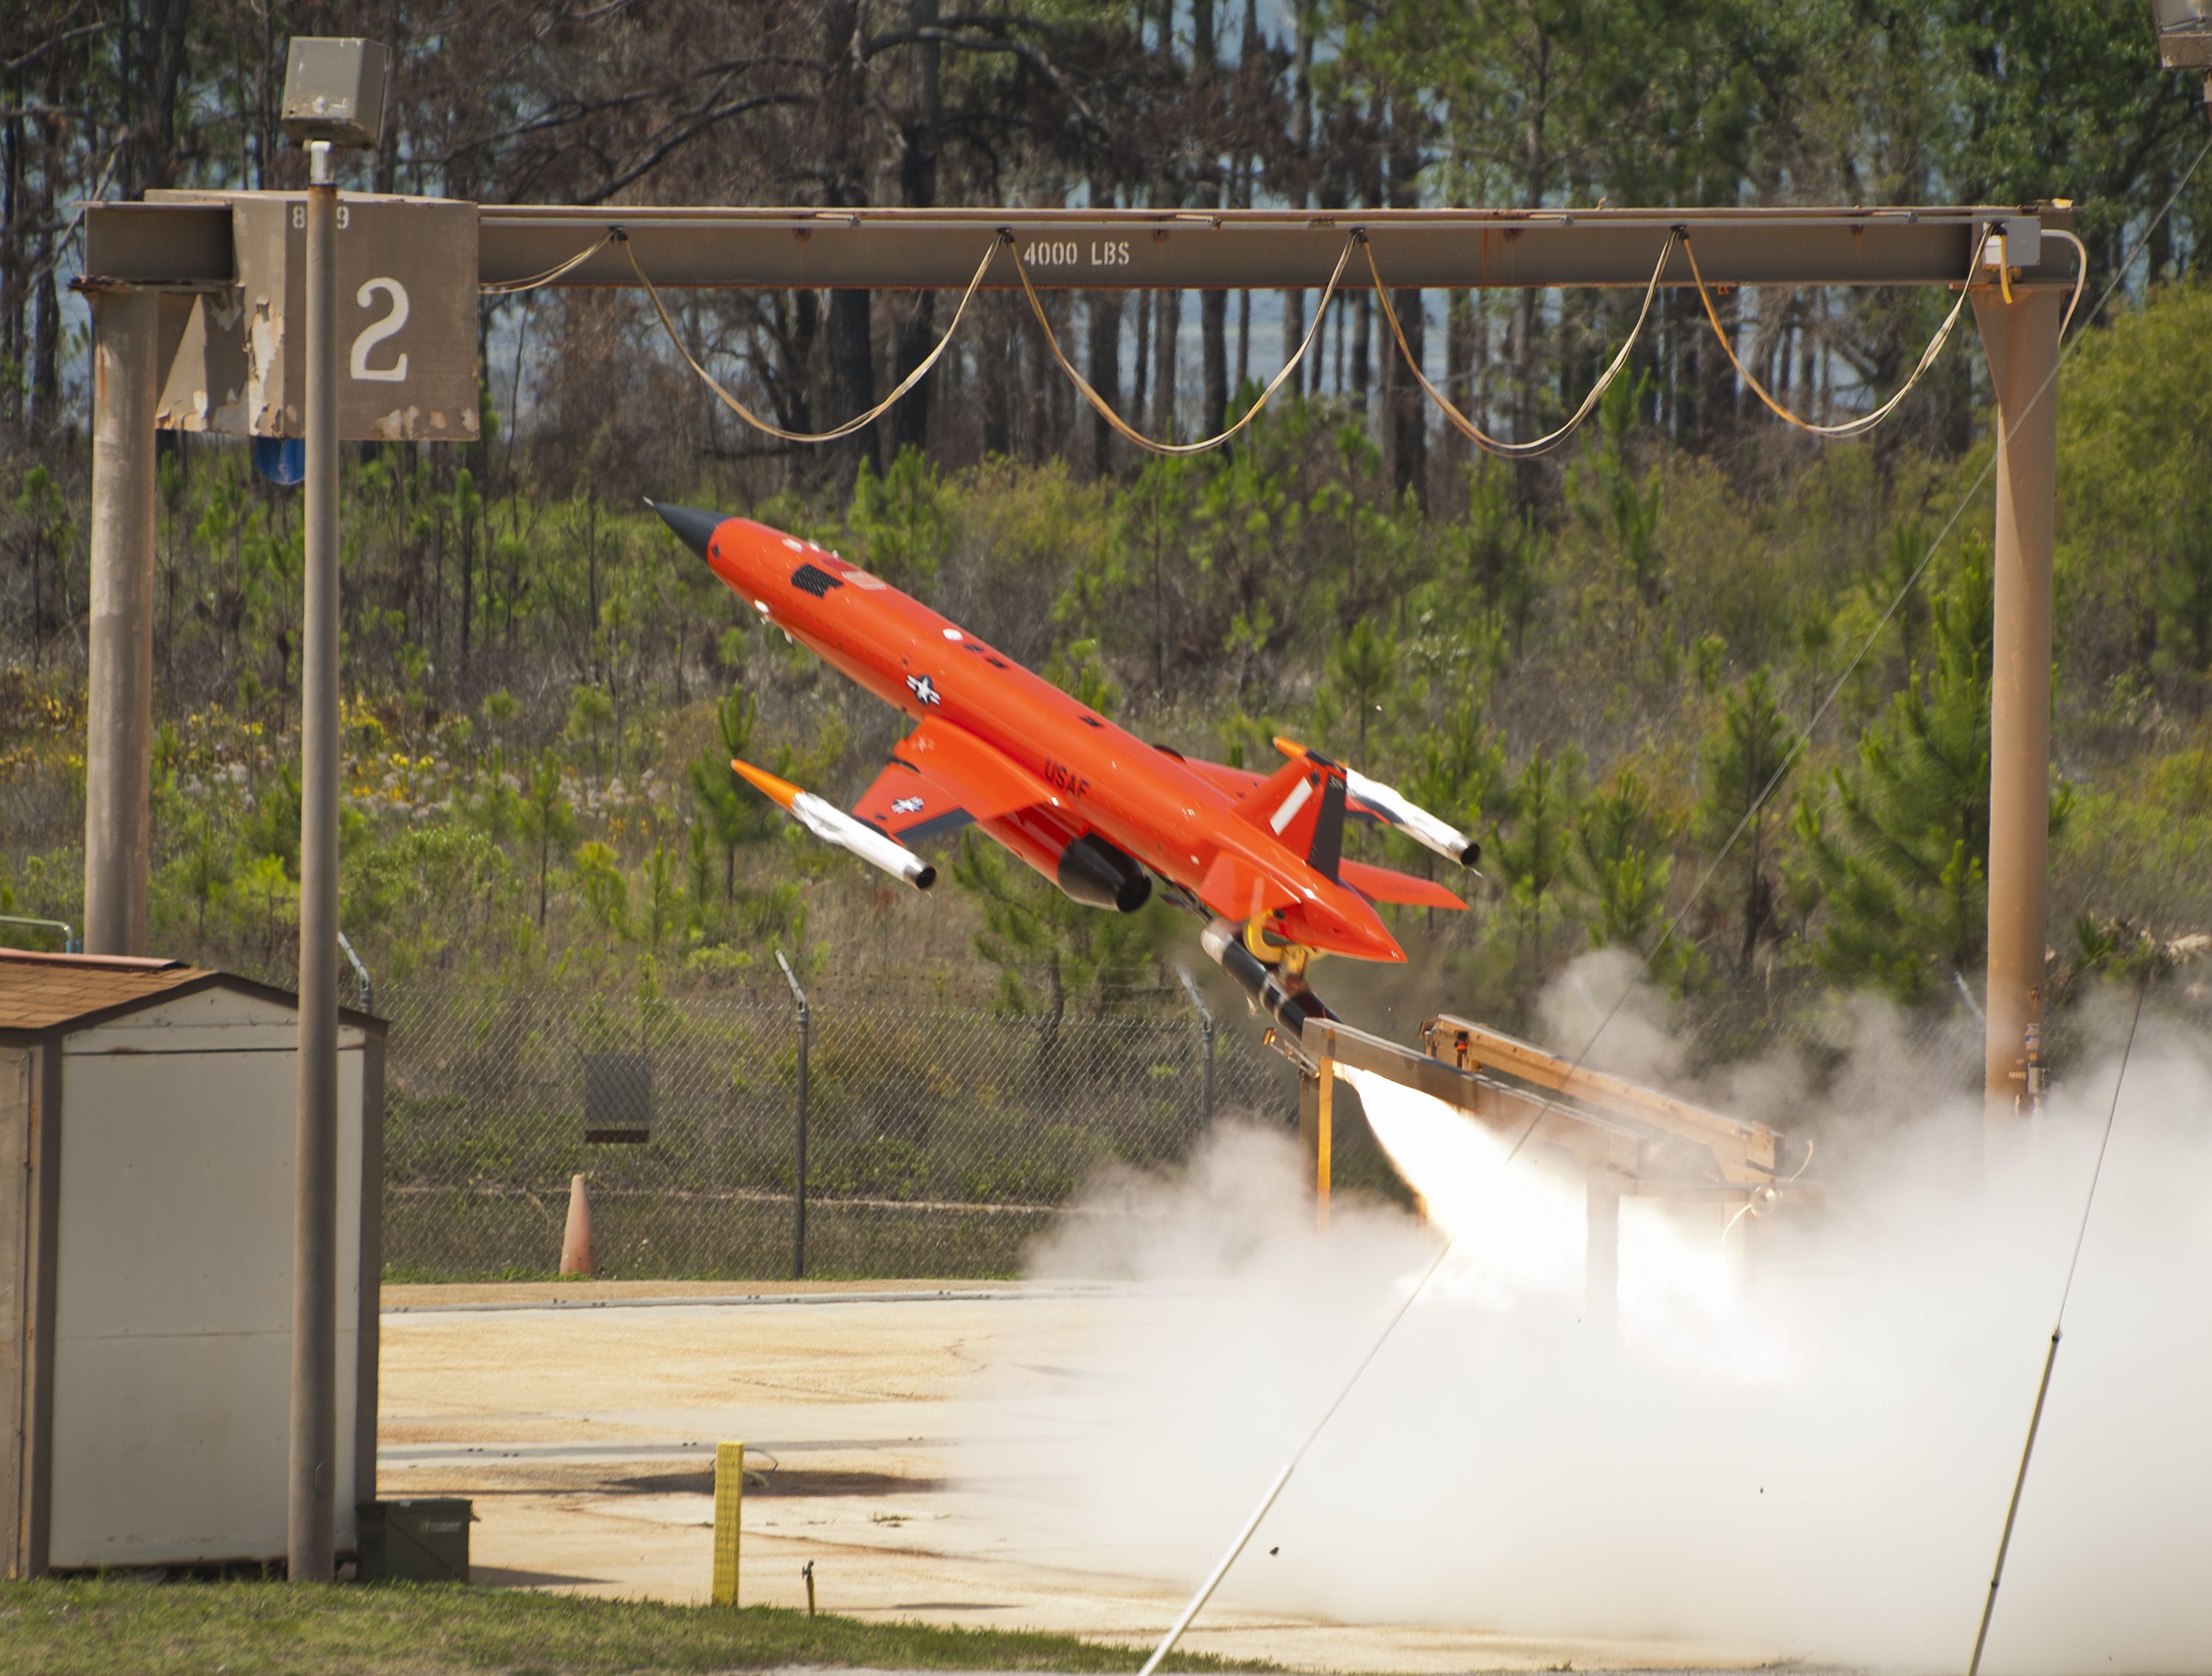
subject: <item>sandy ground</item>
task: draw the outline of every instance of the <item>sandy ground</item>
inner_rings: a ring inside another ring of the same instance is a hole
[[[997,1349],[1019,1313],[1024,1356],[1064,1332],[1073,1341],[1105,1311],[1145,1308],[1143,1295],[1107,1289],[1006,1284],[968,1285],[869,1284],[596,1284],[386,1287],[383,1302],[379,1494],[386,1497],[462,1494],[474,1498],[473,1571],[482,1582],[609,1595],[704,1600],[710,1576],[712,1455],[717,1440],[744,1440],[759,1478],[749,1480],[744,1510],[743,1599],[803,1607],[809,1562],[821,1608],[856,1616],[1057,1631],[1148,1647],[1176,1614],[1194,1580],[1105,1575],[1018,1532],[1023,1499],[1054,1494],[1042,1478],[948,1482],[950,1449],[962,1436],[1046,1436],[1057,1422],[1045,1395],[1060,1370],[1047,1361],[1016,1366]],[[1533,1641],[1464,1630],[1360,1625],[1212,1608],[1185,1638],[1190,1649],[1312,1669],[1425,1672],[1495,1669],[1693,1667],[1729,1662],[1719,1649],[1672,1644]]]

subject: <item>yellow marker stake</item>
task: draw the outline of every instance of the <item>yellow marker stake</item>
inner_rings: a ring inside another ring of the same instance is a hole
[[[715,1606],[734,1607],[738,1605],[740,1564],[740,1534],[744,1443],[726,1442],[718,1444],[715,1456],[714,1540],[711,1600]]]
[[[1325,1058],[1320,1062],[1316,1131],[1316,1224],[1319,1230],[1325,1232],[1328,1226],[1332,1153],[1332,1109],[1334,1069],[1333,1061]]]

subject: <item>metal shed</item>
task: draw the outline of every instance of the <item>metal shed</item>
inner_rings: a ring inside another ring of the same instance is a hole
[[[105,1566],[199,1565],[284,1559],[287,1506],[297,1020],[294,996],[259,983],[173,961],[0,951],[0,1576]],[[340,1028],[337,1547],[354,1549],[356,1504],[374,1498],[384,1023],[349,1011]]]

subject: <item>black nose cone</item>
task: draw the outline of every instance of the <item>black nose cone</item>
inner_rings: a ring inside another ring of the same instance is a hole
[[[647,504],[652,507],[681,540],[702,559],[708,556],[709,543],[715,531],[726,519],[720,514],[694,508],[652,501],[648,498]]]

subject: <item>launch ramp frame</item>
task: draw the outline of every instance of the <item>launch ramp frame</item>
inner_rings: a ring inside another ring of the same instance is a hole
[[[1629,1196],[1729,1205],[1729,1229],[1780,1203],[1819,1204],[1826,1199],[1820,1186],[1801,1178],[1811,1154],[1766,1124],[1725,1115],[1577,1064],[1488,1027],[1447,1013],[1429,1018],[1420,1029],[1425,1052],[1330,1018],[1310,1018],[1302,1029],[1302,1048],[1317,1069],[1301,1082],[1301,1135],[1314,1156],[1318,1218],[1327,1225],[1335,1066],[1366,1071],[1437,1099],[1512,1139],[1520,1137],[1581,1173],[1587,1193],[1586,1314],[1609,1328],[1617,1305],[1620,1199]],[[1739,1248],[1748,1256],[1747,1229]]]

